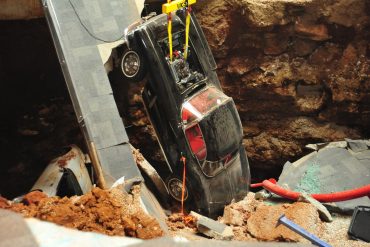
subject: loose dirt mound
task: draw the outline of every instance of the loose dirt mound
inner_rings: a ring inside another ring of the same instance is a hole
[[[167,220],[167,224],[170,230],[172,231],[176,231],[176,230],[188,228],[190,230],[194,232],[197,232],[196,223],[196,219],[192,216],[189,215],[184,217],[181,213],[175,213],[171,215],[170,215]]]
[[[316,235],[323,240],[336,247],[348,247],[357,246],[355,247],[369,246],[369,244],[359,241],[350,240],[347,233],[351,220],[350,216],[333,215],[333,222],[327,223],[321,222],[316,208],[312,204],[301,202],[297,202],[289,204],[278,203],[273,205],[271,201],[255,200],[255,194],[250,192],[243,200],[226,206],[224,210],[224,214],[219,221],[233,227],[234,236],[234,240],[251,242],[254,241],[303,242],[307,241],[284,226],[277,225],[278,219],[284,213],[286,217],[302,227],[309,232]]]
[[[25,196],[25,204],[21,203],[17,203],[10,205],[6,203],[1,203],[0,208],[6,208],[16,212],[20,213],[25,217],[33,217],[67,227],[85,231],[97,232],[109,235],[114,235],[135,237],[143,239],[149,239],[162,236],[164,234],[156,220],[150,216],[146,214],[140,206],[139,197],[140,187],[134,186],[132,194],[125,193],[118,189],[113,189],[108,191],[95,188],[89,193],[80,197],[75,196],[70,198],[65,197],[63,198],[54,197],[48,198],[38,195],[33,192]]]
[[[292,241],[296,242],[305,240],[303,238],[286,227],[282,225],[277,225],[279,217],[285,214],[287,218],[296,223],[309,232],[318,235],[322,230],[322,223],[319,218],[317,210],[313,205],[307,203],[297,202],[298,203],[278,205],[276,206],[263,205],[254,212],[248,220],[247,227],[250,234],[260,240],[269,241],[279,241],[283,240],[288,242]]]

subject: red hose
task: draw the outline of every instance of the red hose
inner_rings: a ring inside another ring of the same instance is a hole
[[[258,183],[250,184],[250,187],[253,188],[262,187],[263,185],[262,181],[261,183]],[[274,184],[278,183],[277,182],[274,178],[271,178],[267,180],[271,182]]]
[[[313,194],[310,196],[321,202],[333,202],[344,201],[359,198],[365,196],[370,196],[370,184],[359,188],[339,192],[324,194]],[[285,189],[276,184],[273,183],[268,180],[264,180],[261,185],[267,190],[282,197],[293,200],[297,200],[299,197],[301,193],[288,190]]]

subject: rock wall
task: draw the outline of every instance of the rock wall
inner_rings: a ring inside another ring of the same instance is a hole
[[[0,20],[8,20],[27,19],[31,19],[43,17],[43,11],[41,3],[41,0],[0,0]]]
[[[278,171],[286,160],[293,160],[304,154],[304,145],[315,142],[322,142],[352,138],[369,137],[370,111],[370,43],[370,2],[364,0],[208,0],[200,0],[196,7],[196,14],[202,26],[218,64],[218,74],[226,93],[235,99],[244,127],[244,143],[251,162],[252,169],[266,171]]]

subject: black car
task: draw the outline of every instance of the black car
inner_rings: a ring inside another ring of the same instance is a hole
[[[184,59],[185,29],[185,10],[180,10],[172,15],[173,47],[174,54],[172,62],[169,57],[169,46],[167,28],[167,15],[150,16],[129,27],[126,34],[126,49],[121,57],[120,66],[123,76],[132,81],[140,81],[147,75],[147,82],[142,93],[144,104],[167,162],[171,175],[165,179],[170,194],[176,201],[181,201],[181,195],[183,168],[181,157],[186,157],[186,189],[185,193],[186,205],[191,209],[209,216],[215,216],[221,213],[225,205],[229,203],[234,199],[239,200],[247,194],[250,181],[250,175],[249,166],[245,150],[242,144],[242,125],[233,100],[223,93],[216,72],[216,64],[203,33],[194,15],[191,15],[188,58]]]

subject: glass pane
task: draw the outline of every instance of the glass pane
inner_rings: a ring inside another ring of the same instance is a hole
[[[183,106],[182,118],[184,122],[189,123],[193,122],[193,121],[201,118],[209,112],[226,101],[230,98],[224,94],[220,91],[213,87],[210,87],[196,95],[189,100],[184,103]]]

